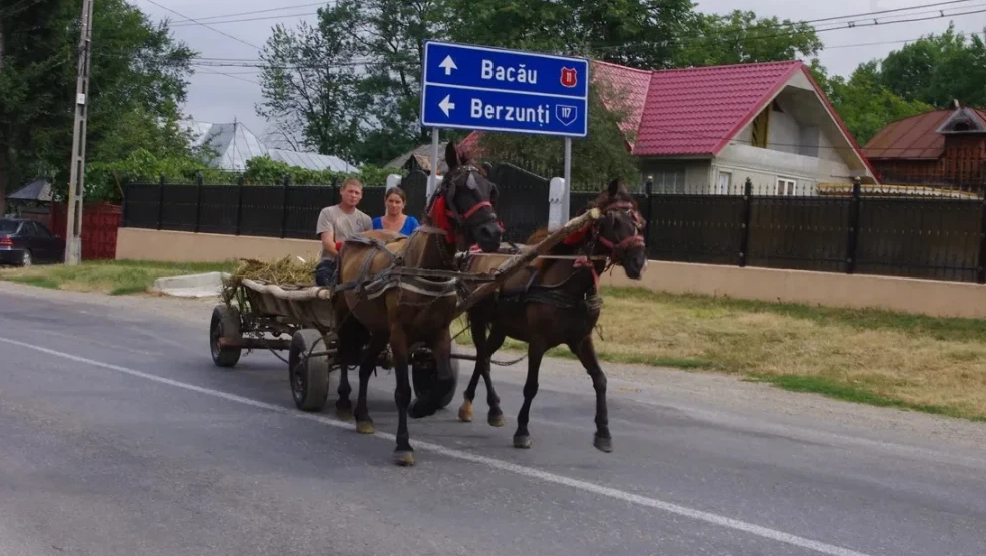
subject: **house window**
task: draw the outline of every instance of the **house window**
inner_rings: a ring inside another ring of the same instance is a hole
[[[666,194],[685,193],[685,182],[686,172],[684,168],[670,166],[668,167],[659,167],[653,169],[653,192]]]
[[[767,148],[768,131],[769,125],[770,108],[768,105],[753,121],[751,127],[751,144],[756,147],[763,148]]]
[[[795,180],[783,178],[777,178],[777,195],[791,196],[795,195],[797,182]]]
[[[718,174],[718,178],[716,186],[716,194],[728,194],[730,189],[732,173],[720,171]]]

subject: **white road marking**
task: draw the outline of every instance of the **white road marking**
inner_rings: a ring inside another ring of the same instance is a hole
[[[413,444],[416,448],[461,460],[482,464],[492,468],[545,482],[566,486],[578,490],[604,496],[632,504],[655,509],[814,551],[823,554],[834,556],[871,556],[864,553],[787,533],[735,519],[592,483],[489,457],[481,456],[431,443],[416,440]],[[352,429],[352,424],[338,421],[323,415],[307,413],[216,390],[177,381],[127,368],[37,346],[27,343],[0,337],[0,342],[21,347],[76,362],[105,369],[202,394],[339,428]],[[378,432],[373,436],[395,442],[395,434]]]

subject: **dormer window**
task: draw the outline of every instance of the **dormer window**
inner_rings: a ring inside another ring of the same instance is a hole
[[[947,119],[942,123],[936,131],[944,135],[953,134],[986,133],[986,122],[977,111],[965,107],[958,109]]]

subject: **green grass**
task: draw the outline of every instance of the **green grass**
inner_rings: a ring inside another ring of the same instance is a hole
[[[44,265],[0,270],[0,280],[59,290],[102,293],[113,295],[128,295],[147,292],[157,278],[214,271],[229,271],[235,268],[235,261],[219,263],[175,263],[154,261],[112,260],[110,261],[89,261],[74,265]]]
[[[751,377],[751,381],[766,382],[788,391],[820,394],[830,398],[854,403],[884,407],[890,407],[958,418],[965,418],[979,422],[986,422],[986,416],[980,415],[970,415],[953,407],[915,403],[876,394],[863,388],[842,383],[823,377],[801,376],[779,376]]]
[[[641,289],[603,288],[604,305],[600,321],[602,335],[593,335],[600,361],[732,374],[744,380],[765,381],[785,390],[816,393],[845,401],[978,420],[986,420],[986,319],[939,318],[873,309],[860,310],[689,295],[673,295]],[[507,339],[503,351],[526,352],[526,344]],[[566,347],[552,349],[547,355],[575,359]],[[467,330],[456,340],[461,344],[472,344]],[[452,329],[455,334],[465,325],[464,318]],[[513,354],[494,357],[503,361],[517,357]]]

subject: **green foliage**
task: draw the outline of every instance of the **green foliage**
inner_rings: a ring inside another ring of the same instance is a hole
[[[720,65],[789,60],[817,55],[823,46],[814,28],[809,24],[787,20],[779,21],[777,17],[757,18],[755,12],[736,10],[727,15],[709,14],[694,14],[688,26],[688,34],[675,41],[681,46],[675,56],[675,65],[679,67]]]
[[[275,161],[267,157],[256,157],[247,161],[247,168],[244,174],[245,183],[252,184],[282,184],[286,175],[292,185],[318,185],[339,184],[348,177],[358,177],[364,186],[385,186],[387,174],[404,174],[401,171],[390,168],[385,169],[370,165],[363,165],[358,172],[338,172],[330,170],[311,170],[301,167],[291,166],[281,161]]]
[[[890,122],[933,110],[933,106],[920,101],[908,101],[895,94],[882,82],[876,60],[861,65],[853,72],[848,81],[840,76],[828,76],[825,68],[815,60],[810,68],[814,77],[830,100],[840,117],[859,144],[865,144]]]
[[[940,35],[931,34],[907,45],[898,51],[891,52],[880,64],[879,81],[894,94],[908,101],[918,101],[940,108],[950,108],[956,99],[964,105],[986,107],[986,42],[979,36],[974,34],[968,37],[954,31],[954,24],[950,23],[949,28]]]
[[[90,88],[88,99],[87,162],[97,165],[115,163],[139,146],[159,158],[190,156],[178,126],[180,105],[185,99],[189,64],[194,53],[173,39],[166,24],[153,25],[144,13],[124,0],[100,0],[94,4],[93,43],[100,46],[92,52]],[[11,186],[43,174],[53,179],[55,194],[66,191],[71,147],[79,22],[79,4],[74,0],[41,0],[3,19],[4,61],[0,74],[0,167]],[[94,172],[93,192],[112,191],[111,182],[101,181],[98,171]]]

